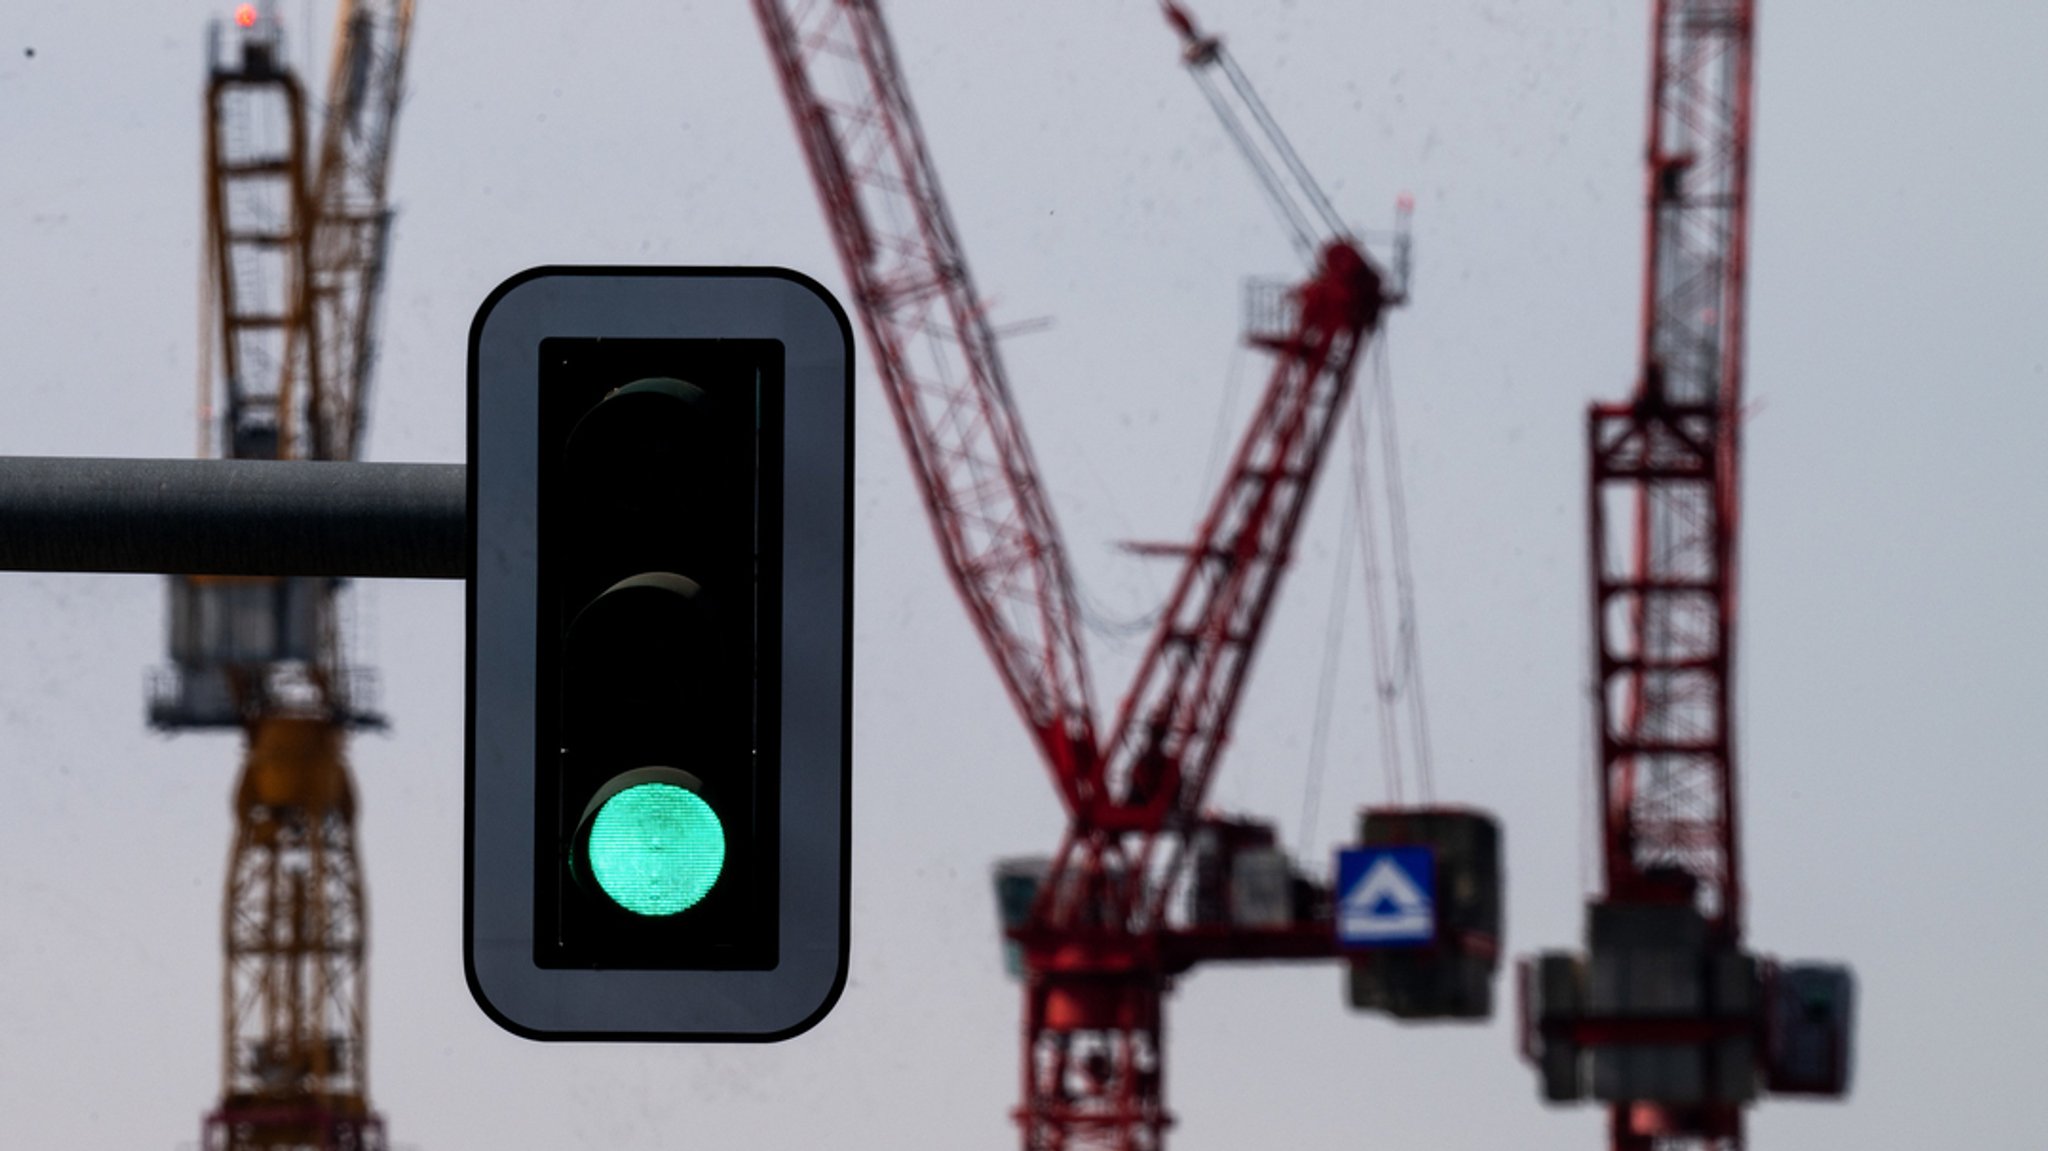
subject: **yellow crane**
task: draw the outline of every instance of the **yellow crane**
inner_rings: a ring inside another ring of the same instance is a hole
[[[237,825],[225,884],[223,1093],[203,1124],[202,1151],[383,1151],[386,1136],[366,1090],[365,894],[355,841],[355,793],[345,754],[349,731],[382,725],[374,706],[374,679],[346,664],[339,625],[344,583],[332,578],[173,577],[169,587],[169,665],[152,676],[148,718],[159,730],[241,729],[246,747],[233,801]],[[214,27],[206,91],[207,290],[202,301],[200,454],[242,458],[354,459],[360,446],[390,219],[386,180],[413,8],[412,0],[341,0],[317,145],[310,143],[306,100],[284,54],[281,28],[272,7],[242,4],[230,31]]]

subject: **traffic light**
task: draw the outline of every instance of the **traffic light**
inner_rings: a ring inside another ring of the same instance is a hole
[[[470,713],[466,957],[472,993],[501,1026],[535,1038],[778,1039],[808,1028],[830,1008],[844,982],[847,952],[850,610],[850,330],[838,305],[812,281],[780,271],[540,269],[507,282],[481,308],[471,333]]]
[[[536,829],[556,850],[538,861],[541,914],[535,961],[549,967],[772,968],[776,959],[775,823],[762,817],[776,776],[774,694],[756,686],[779,681],[777,631],[780,597],[780,391],[763,384],[780,377],[780,346],[764,340],[549,338],[541,342],[539,560],[540,748],[560,748],[551,786],[544,780]]]

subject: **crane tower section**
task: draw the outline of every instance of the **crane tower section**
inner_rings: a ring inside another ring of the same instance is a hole
[[[232,458],[277,458],[295,454],[285,435],[294,382],[304,378],[304,347],[293,338],[302,326],[300,286],[306,261],[305,176],[308,165],[302,88],[286,64],[274,22],[256,19],[241,30],[238,60],[223,60],[218,27],[214,33],[207,91],[209,271],[220,341],[221,453]],[[213,437],[213,379],[201,380],[202,452]]]
[[[367,1100],[365,896],[355,839],[356,796],[345,753],[348,732],[383,723],[369,700],[371,680],[347,665],[340,638],[338,579],[198,576],[170,580],[170,665],[151,676],[151,725],[166,730],[239,729],[246,739],[226,886],[222,1095],[203,1126],[203,1151],[378,1151],[385,1146],[383,1123]],[[201,453],[244,459],[352,459],[358,450],[389,218],[383,191],[411,12],[411,0],[342,0],[319,150],[310,141],[304,96],[286,61],[280,24],[270,6],[241,5],[227,45],[215,27],[207,83],[208,343],[200,386]]]
[[[1592,562],[1605,870],[1610,897],[1643,899],[1680,874],[1690,882],[1698,908],[1727,939],[1740,938],[1741,916],[1732,707],[1742,350],[1747,216],[1752,9],[1741,0],[1672,0],[1658,5],[1646,187],[1649,236],[1638,379],[1630,401],[1594,405],[1590,413]]]
[[[1551,1101],[1592,1098],[1608,1105],[1614,1151],[1743,1146],[1743,1110],[1762,1091],[1837,1097],[1847,1092],[1852,985],[1847,967],[1829,964],[1780,964],[1753,954],[1745,947],[1733,702],[1754,0],[1655,0],[1652,16],[1651,90],[1646,157],[1646,257],[1639,365],[1633,395],[1621,403],[1595,403],[1589,411],[1589,528],[1599,820],[1604,890],[1589,904],[1585,953],[1545,953],[1523,969],[1525,1045]]]

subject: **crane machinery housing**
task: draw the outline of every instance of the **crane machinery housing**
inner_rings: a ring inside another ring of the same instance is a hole
[[[1051,859],[998,875],[999,898],[1010,910],[1007,934],[1025,977],[1020,1129],[1025,1149],[1153,1151],[1165,1136],[1163,999],[1174,979],[1203,961],[1339,959],[1329,882],[1296,869],[1277,849],[1271,824],[1209,815],[1205,800],[1307,503],[1366,346],[1404,292],[1405,257],[1391,277],[1341,221],[1227,53],[1177,5],[1164,6],[1190,65],[1280,212],[1310,270],[1301,282],[1253,292],[1248,341],[1274,358],[1266,388],[1193,542],[1170,549],[1182,566],[1129,691],[1107,728],[1097,722],[1068,557],[876,0],[756,0],[754,5],[867,333],[869,353],[899,427],[948,572],[1051,776],[1070,823]],[[1408,972],[1368,966],[1353,1002],[1418,1018],[1485,1015],[1497,953],[1499,881],[1493,821],[1473,812],[1369,824],[1384,840],[1429,843],[1475,893],[1458,924]],[[1446,964],[1479,974],[1476,998],[1467,979],[1437,980]],[[1390,998],[1386,988],[1419,981],[1430,986]]]
[[[382,726],[370,676],[344,662],[340,613],[343,581],[329,578],[172,577],[169,584],[169,665],[151,676],[148,720],[159,730],[240,729],[246,738],[226,885],[222,1095],[202,1125],[202,1151],[379,1151],[386,1146],[382,1119],[368,1102],[364,890],[355,837],[356,792],[345,756],[349,731]],[[390,220],[385,191],[413,0],[341,0],[319,142],[310,142],[305,97],[286,59],[274,9],[242,4],[228,50],[214,25],[206,92],[207,332],[200,384],[201,452],[241,459],[354,460],[360,447]]]
[[[1594,404],[1589,413],[1589,531],[1600,844],[1605,890],[1588,904],[1585,953],[1548,952],[1520,965],[1524,1053],[1538,1068],[1544,1097],[1556,1103],[1591,1098],[1608,1105],[1613,1151],[1742,1147],[1744,1109],[1760,1092],[1841,1098],[1849,1085],[1853,983],[1847,966],[1775,962],[1748,951],[1744,940],[1733,699],[1744,318],[1755,0],[1654,0],[1646,181],[1647,239],[1639,372],[1629,401]]]

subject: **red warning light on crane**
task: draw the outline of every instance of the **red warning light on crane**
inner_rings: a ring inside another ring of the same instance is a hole
[[[244,3],[237,6],[234,15],[234,20],[238,26],[245,29],[253,27],[257,20],[258,14],[255,5],[251,3]]]

